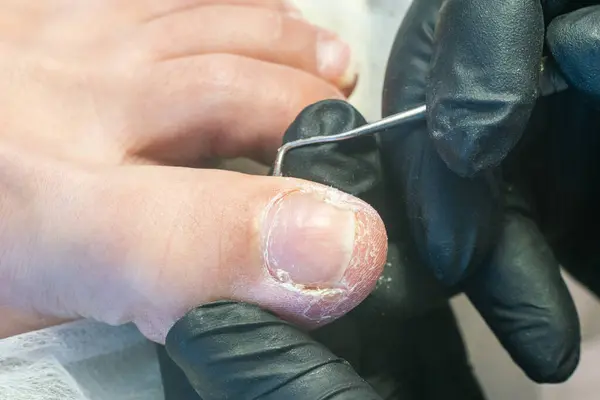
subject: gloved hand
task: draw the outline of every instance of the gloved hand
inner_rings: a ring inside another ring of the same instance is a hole
[[[223,301],[202,306],[190,312],[173,327],[167,337],[166,348],[168,355],[184,373],[187,380],[200,397],[195,396],[186,386],[186,382],[176,375],[178,371],[171,367],[166,370],[169,380],[163,379],[166,399],[191,400],[250,399],[331,400],[377,400],[381,399],[367,383],[358,376],[347,362],[337,357],[326,348],[312,339],[305,333],[270,313],[250,304]],[[165,373],[166,359],[163,352],[163,376]]]
[[[471,371],[459,330],[447,300],[447,294],[431,273],[419,263],[410,243],[410,237],[400,213],[388,207],[387,183],[381,167],[379,152],[375,137],[364,137],[359,139],[296,149],[286,155],[282,171],[286,175],[331,185],[359,197],[373,205],[385,219],[389,240],[388,262],[376,288],[361,305],[342,318],[308,335],[253,306],[239,303],[219,303],[198,308],[179,321],[167,337],[166,351],[159,351],[166,399],[197,400],[196,390],[203,400],[227,398],[243,399],[282,398],[314,400],[327,398],[352,399],[420,400],[455,399],[480,400],[483,395]],[[336,134],[364,124],[366,120],[350,105],[341,101],[324,101],[309,107],[302,112],[285,134],[284,142],[312,136]],[[345,358],[354,369],[340,361],[337,357]]]
[[[544,36],[543,13],[548,18],[581,6],[581,2],[546,1],[544,11],[537,1],[482,2],[471,0],[421,0],[413,3],[398,33],[389,62],[385,81],[384,116],[427,102],[427,122],[416,122],[382,135],[382,151],[386,169],[393,175],[400,207],[405,205],[412,236],[421,258],[447,286],[464,290],[513,358],[530,378],[539,382],[559,382],[568,378],[578,363],[580,334],[577,312],[559,272],[559,262],[567,264],[580,261],[583,231],[581,222],[597,214],[591,194],[597,193],[596,170],[592,149],[597,141],[592,131],[598,127],[597,113],[584,97],[598,93],[598,7],[586,8],[553,20],[548,29],[548,48],[573,89],[536,102]],[[585,241],[588,251],[596,240]]]
[[[535,144],[524,150],[520,167],[527,172],[521,176],[524,185],[532,188],[532,203],[536,205],[540,226],[555,250],[558,260],[568,271],[600,297],[600,260],[597,254],[597,245],[600,241],[598,230],[600,223],[600,161],[597,156],[600,152],[600,64],[600,6],[581,9],[555,19],[548,28],[547,45],[573,87],[577,90],[543,102],[535,116],[540,126],[531,129],[536,136],[532,140]],[[548,118],[539,118],[542,113]]]

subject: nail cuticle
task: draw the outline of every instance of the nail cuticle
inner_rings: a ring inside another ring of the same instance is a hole
[[[327,292],[347,292],[349,288],[345,281],[345,275],[353,261],[356,238],[356,207],[345,201],[344,197],[351,198],[346,194],[334,193],[330,190],[306,190],[306,188],[297,188],[277,195],[269,204],[263,217],[264,234],[262,242],[263,246],[263,262],[271,278],[288,287],[293,287],[305,293],[318,293],[322,296]]]

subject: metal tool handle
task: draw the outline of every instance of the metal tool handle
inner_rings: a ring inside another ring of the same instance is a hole
[[[282,170],[283,160],[287,152],[293,149],[310,145],[330,143],[342,141],[376,133],[397,126],[401,124],[419,119],[424,119],[426,115],[426,105],[422,105],[415,108],[392,115],[375,122],[367,124],[343,133],[326,136],[318,136],[292,141],[285,144],[278,149],[277,156],[273,166],[272,176],[282,176]],[[540,86],[540,96],[546,96],[560,92],[568,88],[568,85],[558,70],[554,65],[552,59],[544,58],[541,63]]]
[[[321,144],[341,141],[375,133],[390,127],[396,126],[401,123],[416,119],[420,119],[425,116],[426,106],[422,106],[384,118],[373,123],[367,124],[343,133],[327,136],[318,136],[292,141],[285,144],[279,148],[276,159],[273,166],[273,176],[281,176],[281,169],[284,157],[287,152],[295,148],[316,144]]]

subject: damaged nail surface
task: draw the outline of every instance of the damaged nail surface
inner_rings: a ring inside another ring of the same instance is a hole
[[[372,290],[371,281],[375,281],[379,275],[387,253],[387,237],[383,223],[376,212],[367,203],[334,189],[308,190],[292,191],[281,195],[273,200],[263,219],[263,231],[264,263],[272,278],[294,290],[303,291],[326,297],[344,297],[349,295],[363,297],[369,293],[352,293]]]
[[[317,195],[308,193],[292,192],[281,197],[274,202],[265,220],[268,231],[266,239],[265,263],[273,277],[283,282],[292,282],[309,287],[339,287],[346,270],[349,267],[354,247],[356,224],[354,211],[324,200]]]
[[[311,330],[331,322],[347,313],[359,304],[373,291],[382,272],[387,256],[388,243],[385,225],[376,210],[362,200],[330,187],[310,182],[299,182],[292,178],[282,178],[295,183],[285,191],[274,194],[256,222],[262,267],[259,281],[245,280],[233,286],[231,298],[259,305],[301,328]]]

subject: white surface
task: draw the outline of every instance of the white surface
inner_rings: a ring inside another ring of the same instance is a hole
[[[154,346],[144,339],[134,327],[128,325],[116,328],[90,321],[80,321],[74,323],[14,337],[0,341],[0,400],[164,400]]]

